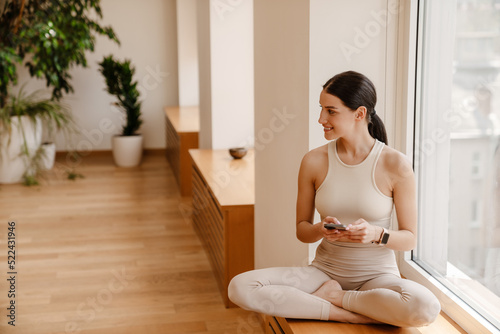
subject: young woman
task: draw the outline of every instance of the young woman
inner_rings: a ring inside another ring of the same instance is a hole
[[[355,323],[385,323],[403,327],[420,326],[432,323],[440,312],[440,302],[428,289],[412,281],[401,278],[396,262],[394,250],[407,251],[416,247],[417,229],[416,192],[413,172],[410,164],[402,154],[387,146],[385,127],[375,111],[376,93],[373,83],[361,73],[350,71],[336,75],[325,83],[319,99],[321,109],[319,122],[323,127],[324,135],[330,142],[307,153],[301,163],[298,179],[298,191],[296,213],[297,239],[308,244],[322,239],[313,262],[309,267],[285,268],[272,268],[250,271],[234,277],[229,286],[229,297],[236,304],[245,309],[267,314],[291,318],[316,319]],[[394,210],[397,218],[398,230],[390,229]],[[315,208],[323,220],[319,223],[313,222]],[[327,224],[346,225],[345,229],[329,229]]]

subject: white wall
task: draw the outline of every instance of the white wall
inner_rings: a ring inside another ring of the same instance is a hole
[[[199,19],[198,38],[200,77],[200,138],[200,147],[205,148],[221,149],[238,146],[253,146],[254,121],[253,116],[254,105],[253,56],[253,0],[230,1],[212,0],[208,1],[198,0],[198,15]],[[208,117],[210,113],[210,122],[204,122]]]
[[[135,78],[139,83],[141,93],[143,118],[144,122],[140,131],[144,136],[145,149],[165,148],[165,125],[163,109],[165,105],[178,105],[176,15],[175,0],[101,0],[103,15],[103,25],[111,25],[121,41],[121,47],[100,36],[96,41],[95,52],[87,54],[88,68],[75,68],[71,71],[74,94],[69,95],[63,100],[70,104],[77,123],[83,132],[73,140],[76,148],[86,151],[109,150],[111,146],[111,137],[121,131],[123,114],[109,104],[115,100],[104,91],[105,85],[103,77],[98,71],[98,63],[103,56],[111,54],[120,59],[129,58],[136,68]],[[19,77],[19,84],[31,79],[24,69]],[[58,137],[57,146],[58,151],[67,150],[66,144]],[[26,90],[45,86],[44,82],[30,83]],[[113,124],[105,126],[108,121]]]
[[[397,0],[360,0],[354,1],[330,0],[310,0],[311,23],[310,34],[310,149],[314,148],[327,142],[324,138],[322,129],[317,121],[319,117],[319,95],[325,82],[336,74],[349,70],[353,70],[362,73],[372,80],[377,90],[378,101],[376,107],[377,114],[385,121],[391,122],[387,116],[392,115],[394,107],[394,93],[391,87],[395,79],[391,74],[395,72],[396,51],[392,46],[396,39],[395,34],[397,30],[399,9]],[[389,125],[387,131],[393,133]]]
[[[190,106],[199,105],[199,83],[197,37],[197,9],[196,11],[197,0],[176,0],[177,16],[177,43],[178,50],[179,106]]]

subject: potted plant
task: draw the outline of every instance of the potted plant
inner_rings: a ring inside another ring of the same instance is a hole
[[[137,88],[137,81],[133,81],[133,77],[136,69],[131,65],[131,61],[126,59],[123,61],[115,60],[111,55],[103,58],[99,65],[99,70],[105,78],[107,92],[116,97],[117,101],[114,104],[124,112],[126,121],[122,129],[121,135],[114,136],[112,140],[112,150],[115,163],[121,167],[133,167],[139,165],[142,157],[143,143],[143,138],[141,134],[137,133],[142,123],[141,114],[141,103],[138,98],[140,94]]]
[[[29,185],[37,183],[36,179],[40,171],[46,169],[51,166],[46,164],[47,156],[46,148],[42,143],[42,128],[47,129],[50,136],[56,131],[63,131],[67,133],[74,128],[71,114],[68,107],[60,102],[41,96],[41,91],[36,91],[26,95],[22,86],[17,96],[11,96],[4,107],[0,108],[0,183],[15,183],[23,181]]]
[[[17,80],[16,65],[22,63],[25,58],[29,59],[25,64],[32,77],[44,78],[48,87],[52,88],[52,99],[59,100],[64,93],[74,92],[70,82],[71,76],[70,71],[74,65],[87,67],[85,52],[94,50],[94,46],[97,35],[103,35],[118,43],[119,41],[111,27],[101,27],[99,20],[103,18],[99,0],[88,1],[74,0],[3,0],[4,8],[0,10],[0,107],[4,106],[9,95],[9,89]]]
[[[20,132],[22,139],[39,138],[41,131],[33,132],[38,126],[33,127],[36,117],[26,121],[20,106],[16,107],[19,112],[12,120],[11,115],[14,106],[21,101],[20,96],[13,97],[10,91],[17,83],[17,68],[24,63],[32,77],[45,79],[47,87],[51,89],[50,103],[44,98],[37,102],[35,97],[29,98],[31,106],[39,102],[46,106],[50,104],[56,109],[64,93],[73,92],[70,70],[75,66],[87,67],[85,52],[94,50],[94,46],[97,35],[103,35],[120,44],[118,39],[111,27],[102,27],[99,21],[103,18],[99,0],[90,1],[72,0],[0,0],[0,58],[0,107],[2,114],[0,132],[4,142],[15,142],[10,136],[17,133],[15,129],[22,127]],[[16,165],[9,165],[10,158],[0,157],[5,168],[16,169]],[[30,149],[23,155],[30,160],[40,157],[40,154],[33,154]],[[22,141],[19,146],[26,148],[32,146]],[[51,114],[41,110],[39,116]],[[35,161],[26,161],[30,165],[38,165]],[[63,122],[62,126],[70,125]]]

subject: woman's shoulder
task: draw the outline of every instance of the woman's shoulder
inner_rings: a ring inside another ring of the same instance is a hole
[[[321,160],[325,160],[325,158],[327,162],[328,156],[328,147],[329,143],[324,145],[320,146],[311,150],[305,154],[302,160],[304,162],[308,162],[315,163]]]
[[[317,147],[306,153],[302,159],[301,166],[302,169],[315,170],[319,169],[326,165],[328,167],[328,144],[326,144],[321,146]]]
[[[316,189],[319,180],[325,179],[324,178],[328,169],[328,143],[312,150],[305,154],[302,160],[300,168],[299,176],[299,180],[306,180],[310,181],[314,184]]]
[[[392,174],[400,176],[408,176],[413,175],[413,170],[411,162],[409,158],[401,152],[395,149],[385,145],[381,153],[380,159],[385,169]]]

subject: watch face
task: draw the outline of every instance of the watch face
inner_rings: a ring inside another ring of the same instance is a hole
[[[386,244],[388,242],[390,234],[388,233],[384,233],[382,239],[380,243],[382,244]]]

